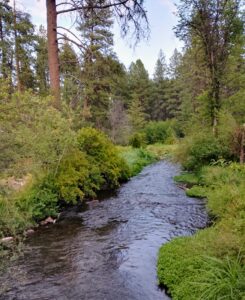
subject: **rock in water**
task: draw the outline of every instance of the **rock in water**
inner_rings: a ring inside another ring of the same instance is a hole
[[[3,243],[8,243],[13,241],[15,239],[12,237],[5,237],[1,239],[0,242]]]
[[[50,224],[54,224],[56,220],[51,217],[49,217],[39,223],[42,225],[43,226]]]

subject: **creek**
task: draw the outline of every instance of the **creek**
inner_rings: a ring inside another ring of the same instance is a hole
[[[64,214],[56,224],[45,227],[41,227],[25,241],[24,252],[22,256],[11,264],[6,273],[0,276],[0,281],[5,290],[0,299],[33,300],[69,299],[108,300],[163,300],[170,299],[164,291],[158,287],[156,273],[157,254],[161,245],[178,236],[185,236],[194,234],[198,229],[203,228],[207,225],[208,219],[204,200],[199,200],[187,197],[184,191],[175,185],[172,177],[180,173],[179,166],[167,161],[161,161],[145,168],[140,174],[121,186],[117,191],[84,210],[78,208],[69,210]]]

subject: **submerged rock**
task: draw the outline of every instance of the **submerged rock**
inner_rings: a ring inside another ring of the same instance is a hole
[[[100,202],[98,201],[100,200],[94,200],[90,201],[86,202],[86,204],[90,207],[88,208],[92,209],[97,206],[98,206]]]
[[[32,229],[28,229],[25,233],[27,234],[25,235],[30,235],[34,233],[35,231]]]
[[[57,221],[51,217],[49,217],[44,220],[40,222],[40,225],[44,226],[49,224],[53,224]]]

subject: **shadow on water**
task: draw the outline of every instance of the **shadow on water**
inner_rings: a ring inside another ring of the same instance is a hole
[[[111,194],[101,195],[100,202],[84,211],[80,209],[67,211],[56,225],[40,228],[35,234],[27,239],[23,256],[11,265],[8,271],[1,276],[1,281],[4,286],[5,290],[0,299],[34,300],[39,299],[79,299],[134,300],[169,299],[166,293],[157,286],[156,269],[157,252],[160,246],[175,237],[193,234],[197,229],[205,227],[208,221],[204,202],[186,197],[184,191],[180,189],[174,184],[172,177],[178,174],[179,167],[169,162],[163,161],[145,168],[142,173],[132,179]]]

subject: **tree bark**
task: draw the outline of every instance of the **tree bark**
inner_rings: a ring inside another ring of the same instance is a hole
[[[240,163],[242,164],[244,163],[244,159],[245,153],[244,154],[245,134],[245,125],[244,123],[241,129],[241,141],[240,156]]]
[[[61,107],[60,92],[60,87],[59,64],[58,47],[57,34],[57,17],[56,4],[56,0],[46,0],[47,16],[47,27],[48,49],[48,60],[50,76],[50,86],[51,92],[54,97],[54,107],[58,109],[62,108]]]
[[[17,27],[16,12],[16,2],[14,1],[13,19],[14,31],[15,50],[14,52],[15,58],[16,72],[17,88],[18,92],[22,92],[23,90],[22,83],[21,85],[20,72],[20,64],[19,51],[19,47],[17,31]]]

